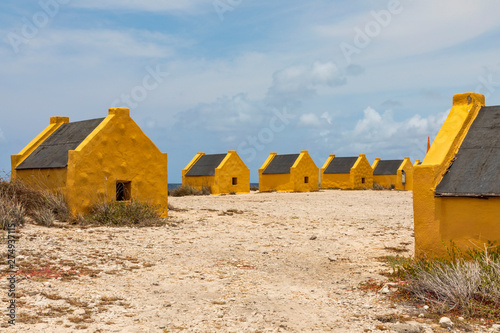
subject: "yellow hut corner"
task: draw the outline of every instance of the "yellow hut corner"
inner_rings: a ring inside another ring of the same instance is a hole
[[[73,214],[78,215],[85,214],[96,202],[109,201],[127,201],[132,199],[158,206],[162,217],[167,215],[168,197],[167,154],[161,152],[130,117],[128,108],[110,108],[108,117],[70,123],[68,117],[51,117],[49,125],[18,154],[11,156],[11,178],[21,180],[29,184],[53,191],[60,191],[64,196]]]
[[[338,188],[343,189],[369,189],[373,187],[373,170],[365,155],[361,154],[357,157],[337,157],[332,154],[328,158],[321,169],[321,188],[326,189]]]
[[[422,163],[414,168],[414,184],[413,195],[415,242],[415,252],[417,256],[447,256],[446,246],[453,242],[459,249],[466,250],[471,248],[483,249],[489,241],[500,242],[500,106],[486,107],[484,96],[476,93],[464,93],[453,96],[453,107],[430,148]]]
[[[377,157],[372,165],[373,171],[373,181],[374,183],[386,188],[394,188],[400,190],[406,190],[411,191],[413,188],[413,165],[409,157],[406,157],[402,160],[382,160]]]
[[[182,184],[194,187],[200,190],[204,187],[210,188],[211,193],[215,195],[235,193],[239,194],[244,193],[250,193],[250,171],[238,155],[236,151],[228,151],[228,154],[213,154],[197,153],[193,159],[189,163],[182,171]]]
[[[265,192],[273,191],[282,192],[301,192],[318,191],[319,187],[319,170],[307,151],[301,151],[301,154],[287,154],[279,155],[276,153],[271,153],[259,170],[259,192]]]

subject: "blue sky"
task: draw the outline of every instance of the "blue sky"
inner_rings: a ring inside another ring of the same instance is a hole
[[[150,0],[48,0],[36,1],[9,0],[0,2],[0,170],[10,171],[10,154],[16,154],[48,124],[50,116],[69,116],[71,121],[104,117],[111,106],[130,107],[133,118],[162,151],[169,154],[169,182],[180,182],[182,169],[197,152],[220,153],[236,149],[251,171],[252,181],[258,182],[258,169],[270,152],[294,153],[307,149],[320,168],[329,155],[354,156],[363,152],[371,162],[376,157],[392,159],[410,156],[413,161],[424,157],[427,136],[435,137],[450,108],[453,94],[471,91],[486,94],[486,105],[500,105],[500,22],[497,18],[500,2],[491,0],[379,0],[352,1],[300,0]]]

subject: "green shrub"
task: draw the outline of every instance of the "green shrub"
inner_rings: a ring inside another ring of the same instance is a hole
[[[259,187],[257,186],[250,186],[250,191],[258,191],[259,189]]]
[[[164,225],[165,222],[158,213],[158,207],[145,203],[133,200],[129,202],[107,202],[95,204],[92,208],[90,213],[85,216],[85,221],[94,224],[112,226],[155,226]]]

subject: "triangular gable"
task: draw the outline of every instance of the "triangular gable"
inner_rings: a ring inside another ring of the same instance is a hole
[[[291,168],[295,162],[298,158],[300,154],[285,154],[281,155],[276,155],[266,168],[261,174],[289,174]]]
[[[380,160],[376,166],[373,172],[373,175],[397,175],[397,171],[403,162],[405,160]]]
[[[208,155],[202,155],[198,160],[189,170],[184,176],[212,176],[215,174],[215,170],[225,158],[227,154],[210,154]]]
[[[492,196],[500,196],[500,106],[494,106],[490,107],[482,107],[466,135],[452,164],[436,189],[436,195],[441,196],[469,196],[473,197]]]
[[[350,173],[352,168],[358,159],[360,157],[334,157],[323,173],[326,174],[337,174],[341,173],[346,174]]]
[[[16,168],[16,170],[31,169],[64,168],[68,166],[68,151],[76,149],[88,136],[105,118],[94,119],[63,124],[43,142],[21,163]]]

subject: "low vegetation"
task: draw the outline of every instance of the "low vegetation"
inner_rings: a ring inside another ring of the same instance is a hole
[[[63,221],[75,223],[117,226],[148,226],[165,225],[164,219],[159,216],[158,207],[133,200],[127,203],[119,202],[104,202],[95,204],[88,215],[74,219],[62,194],[55,193],[29,186],[19,181],[10,182],[0,178],[0,229],[6,230],[11,224],[21,228],[29,220],[36,224],[48,227],[54,226],[56,221]]]
[[[479,317],[500,320],[500,246],[495,246],[491,244],[483,250],[473,250],[463,253],[453,245],[449,248],[449,256],[445,258],[408,258],[398,257],[390,259],[393,269],[392,278],[397,279],[402,287],[401,291],[408,294],[416,300],[423,302],[429,305],[433,311],[440,314],[449,312],[468,317]]]
[[[4,230],[11,224],[15,223],[18,226],[23,226],[27,217],[31,218],[35,223],[44,225],[51,226],[55,220],[67,220],[70,216],[70,211],[62,195],[56,194],[29,186],[19,181],[11,182],[0,178],[0,228]]]
[[[98,225],[117,226],[132,226],[139,227],[164,225],[165,223],[164,219],[158,214],[159,207],[149,204],[133,200],[129,202],[104,202],[95,204],[91,210],[91,212],[84,217],[85,222]]]
[[[203,186],[201,190],[198,190],[197,188],[187,185],[183,185],[179,187],[170,191],[169,190],[169,195],[174,197],[178,197],[194,195],[194,196],[205,195],[209,195],[211,194],[211,190],[210,186]]]

